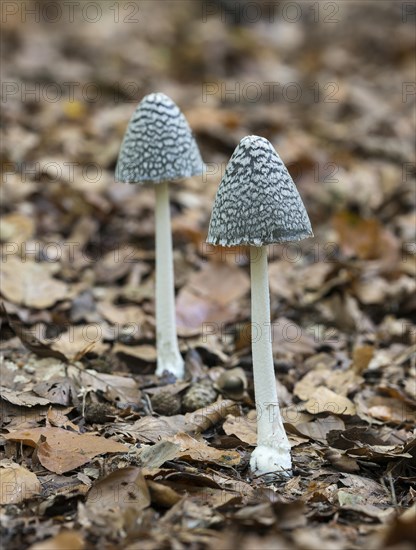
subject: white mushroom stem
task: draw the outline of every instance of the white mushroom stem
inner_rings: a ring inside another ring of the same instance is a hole
[[[184,362],[180,353],[177,339],[176,326],[173,262],[169,196],[168,182],[164,182],[155,185],[156,195],[156,315],[157,337],[157,365],[156,374],[160,376],[166,371],[171,372],[177,379],[182,379],[184,375]]]
[[[257,448],[253,451],[250,461],[251,470],[258,474],[265,474],[271,472],[284,471],[287,475],[291,475],[291,462],[290,445],[283,424],[278,401],[274,368],[272,348],[272,336],[270,316],[270,303],[268,277],[267,246],[258,247],[250,246],[251,281],[252,341],[252,350],[254,385],[257,414]]]

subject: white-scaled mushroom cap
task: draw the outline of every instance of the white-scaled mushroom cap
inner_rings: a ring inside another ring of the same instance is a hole
[[[267,139],[254,135],[243,138],[231,157],[217,192],[210,220],[207,243],[225,246],[232,246],[243,244],[258,246],[274,243],[300,240],[313,236],[309,218],[301,198],[287,169],[272,145]]]
[[[185,178],[200,174],[204,171],[204,165],[199,150],[186,119],[178,107],[169,97],[162,93],[152,93],[143,98],[130,120],[120,149],[115,176],[117,181],[127,183],[158,183]]]

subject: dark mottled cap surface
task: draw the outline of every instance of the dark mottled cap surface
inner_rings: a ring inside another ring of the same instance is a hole
[[[116,180],[125,183],[159,183],[165,181],[174,180],[201,174],[205,168],[198,148],[186,119],[176,104],[167,95],[160,93],[154,93],[144,97],[138,106],[129,123],[121,146],[116,169]]]
[[[217,192],[210,222],[207,242],[224,246],[247,244],[258,246],[279,242],[296,241],[313,236],[311,225],[305,207],[293,181],[280,157],[267,139],[256,136],[248,136],[243,139],[235,150],[229,162]]]

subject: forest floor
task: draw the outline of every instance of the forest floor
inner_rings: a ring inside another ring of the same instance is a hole
[[[415,536],[416,498],[415,383],[416,318],[414,103],[414,22],[407,2],[298,2],[272,17],[259,0],[257,21],[233,21],[221,2],[90,2],[89,12],[79,7],[54,19],[54,3],[37,19],[24,9],[42,10],[42,2],[8,3],[2,34],[3,74],[1,276],[1,377],[2,433],[0,443],[2,545],[9,550],[120,548],[148,550],[181,548],[323,550],[376,549],[411,550]],[[279,396],[293,457],[293,476],[265,480],[251,474],[248,461],[256,440],[251,348],[249,265],[245,248],[222,250],[205,244],[213,199],[227,161],[241,138],[250,133],[268,137],[290,170],[309,213],[315,237],[296,244],[270,247],[269,265],[274,356]],[[186,363],[186,380],[156,377],[154,298],[154,190],[114,183],[114,169],[125,128],[139,99],[156,90],[170,95],[186,114],[208,168],[206,175],[170,185],[179,340]]]

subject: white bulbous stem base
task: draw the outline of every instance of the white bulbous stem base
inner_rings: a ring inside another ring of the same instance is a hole
[[[166,371],[172,374],[178,379],[182,379],[184,375],[184,362],[179,350],[176,328],[173,258],[172,251],[172,240],[168,183],[164,182],[154,186],[156,194],[156,314],[157,340],[157,365],[156,374],[160,376]]]
[[[291,462],[290,449],[284,447],[277,449],[274,447],[259,445],[253,452],[250,458],[250,467],[253,472],[257,474],[280,473],[286,476],[290,476],[292,466]]]
[[[257,414],[257,447],[252,454],[250,464],[252,471],[257,474],[265,474],[273,472],[281,472],[291,476],[291,460],[290,445],[283,424],[278,401],[273,358],[268,273],[267,246],[258,247],[250,246],[251,283],[252,350],[254,386]]]

